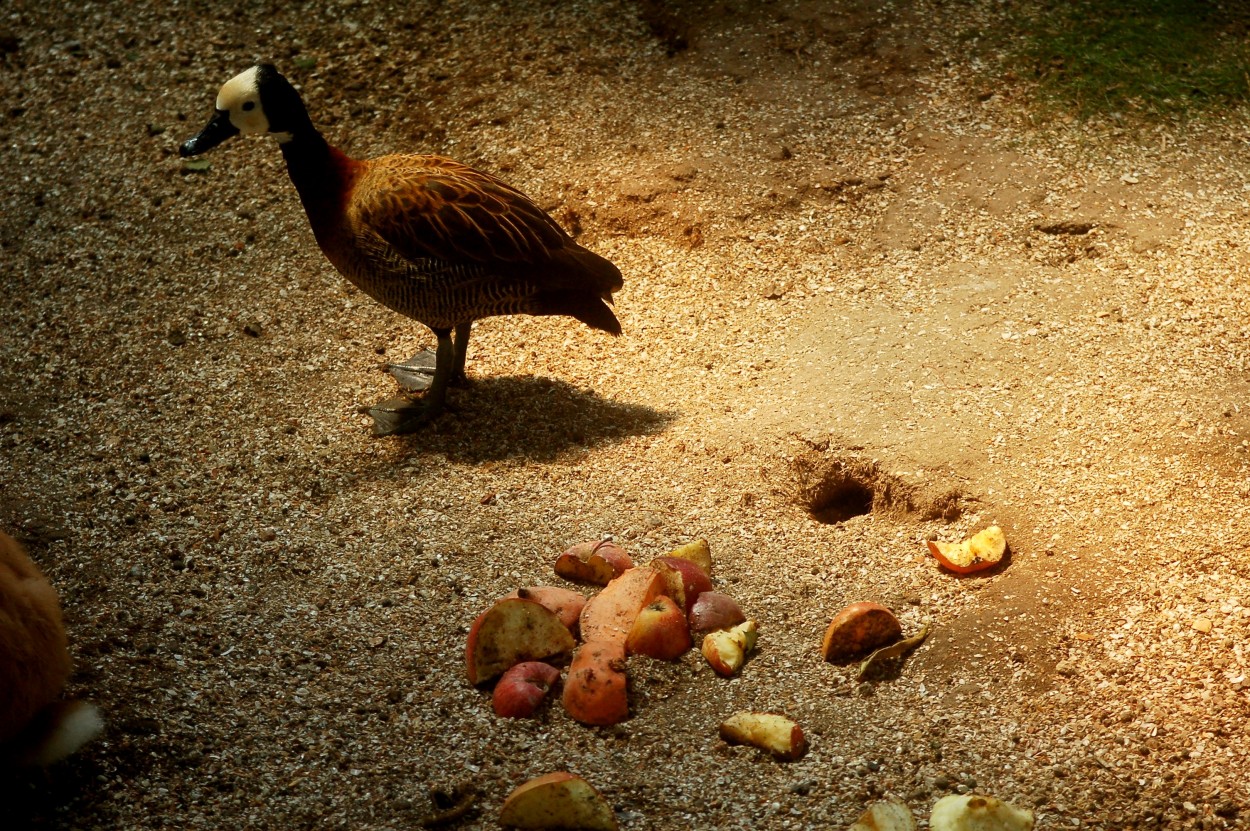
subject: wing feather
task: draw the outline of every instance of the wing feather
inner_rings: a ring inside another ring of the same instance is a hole
[[[556,222],[521,193],[495,177],[442,157],[388,156],[372,161],[368,177],[359,183],[355,203],[358,220],[369,227],[404,257],[412,260],[435,259],[451,262],[472,262],[490,266],[549,264],[556,252],[574,243]]]

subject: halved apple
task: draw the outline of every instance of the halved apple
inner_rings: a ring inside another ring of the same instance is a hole
[[[705,538],[681,546],[669,552],[666,556],[689,560],[700,566],[706,574],[710,577],[713,572],[713,563],[708,542]]]
[[[586,597],[579,592],[562,587],[552,586],[533,586],[516,589],[505,597],[519,597],[537,602],[556,614],[576,638],[578,632],[580,615],[587,601]]]
[[[502,826],[526,829],[587,829],[591,831],[617,831],[618,824],[611,806],[598,791],[584,779],[567,772],[556,772],[534,778],[516,788],[505,800],[498,820]]]
[[[475,685],[488,681],[518,663],[526,661],[541,661],[571,652],[575,645],[574,637],[556,614],[535,601],[517,597],[501,599],[475,620],[469,631],[466,650],[466,665],[469,683]]]
[[[936,802],[931,811],[929,826],[932,831],[1031,831],[1034,825],[1033,812],[1015,806],[991,796],[972,794],[949,794]]]
[[[735,744],[749,744],[769,752],[779,759],[786,761],[796,760],[807,752],[808,746],[804,733],[797,723],[783,715],[748,711],[734,714],[721,723],[718,734],[726,741]]]
[[[657,558],[649,563],[650,567],[668,575],[675,572],[677,576],[676,581],[671,577],[665,577],[672,587],[668,593],[679,603],[685,613],[689,613],[698,596],[704,592],[713,590],[713,586],[709,577],[702,567],[690,560],[667,556]]]
[[[755,646],[757,639],[757,623],[753,620],[748,620],[730,629],[711,632],[705,636],[702,645],[702,653],[715,672],[723,677],[731,677],[740,671],[748,654]]]
[[[822,643],[822,657],[827,661],[837,661],[846,660],[894,642],[902,637],[902,628],[900,622],[888,608],[875,603],[863,601],[851,604],[841,610],[833,619],[827,628]]]
[[[611,580],[633,567],[632,559],[624,549],[610,539],[580,543],[570,547],[557,558],[554,568],[558,575],[572,581],[602,586],[607,585]]]
[[[551,688],[560,679],[560,671],[551,665],[536,661],[528,661],[514,665],[503,673],[495,687],[492,698],[493,708],[498,716],[510,718],[528,718],[535,713]]]
[[[960,543],[948,543],[937,541],[928,541],[929,551],[943,566],[958,573],[970,573],[993,567],[999,563],[1005,555],[1007,549],[1005,537],[1001,528],[996,524],[981,531],[972,537]]]
[[[714,591],[705,591],[698,596],[691,608],[689,615],[689,624],[692,635],[701,635],[715,630],[731,628],[745,621],[746,617],[736,600],[728,595]]]
[[[692,645],[687,620],[681,609],[671,597],[662,595],[649,602],[638,614],[625,643],[627,653],[643,655],[661,660],[674,660],[686,652]]]

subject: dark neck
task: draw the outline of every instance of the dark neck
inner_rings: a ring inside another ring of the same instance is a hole
[[[315,231],[319,232],[321,224],[335,222],[350,191],[354,162],[338,150],[330,146],[318,131],[310,125],[306,129],[298,130],[292,139],[280,145],[289,173]]]

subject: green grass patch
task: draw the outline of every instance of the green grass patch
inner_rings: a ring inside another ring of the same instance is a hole
[[[1114,113],[1143,117],[1186,115],[1196,110],[1243,104],[1250,98],[1250,7],[1236,0],[1220,3],[1197,0],[1066,0],[1043,3],[1020,21],[1023,37],[1017,54],[1038,80],[1042,100],[1084,118]]]

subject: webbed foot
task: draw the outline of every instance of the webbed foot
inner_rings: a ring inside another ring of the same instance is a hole
[[[408,391],[423,391],[429,388],[432,383],[436,367],[436,354],[434,350],[425,349],[404,363],[388,363],[385,368],[398,382],[401,387]]]
[[[402,389],[411,392],[425,391],[431,386],[436,370],[436,350],[425,349],[403,363],[388,363],[385,368],[397,381]],[[449,379],[449,383],[454,386],[467,386],[467,377],[462,366],[458,369],[454,369]]]
[[[397,435],[415,432],[430,422],[442,408],[433,408],[423,401],[417,401],[401,396],[391,398],[371,406],[359,408],[359,412],[369,414],[373,420],[373,436],[378,437]]]

